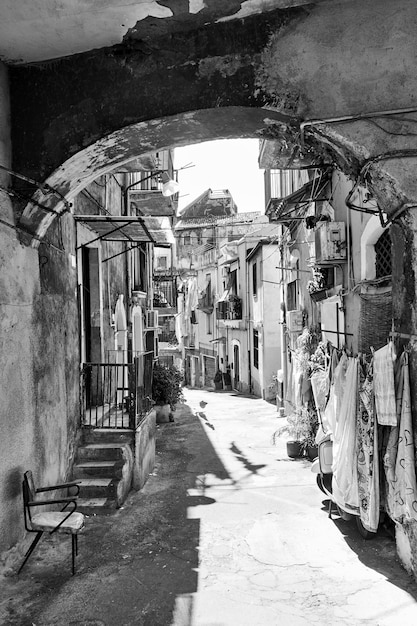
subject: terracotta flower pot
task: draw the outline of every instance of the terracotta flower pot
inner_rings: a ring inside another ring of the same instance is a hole
[[[287,454],[289,458],[297,458],[302,456],[303,452],[303,446],[301,442],[299,441],[294,440],[290,440],[286,442],[287,450]]]
[[[157,424],[168,423],[173,420],[173,416],[172,412],[171,407],[168,403],[164,405],[155,405],[156,417],[156,422]]]
[[[307,457],[311,460],[313,460],[318,457],[318,447],[314,445],[308,445],[306,450],[307,454]]]

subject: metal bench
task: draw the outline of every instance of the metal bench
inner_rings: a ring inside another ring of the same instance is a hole
[[[37,533],[25,556],[24,560],[18,571],[20,573],[42,536],[44,532],[54,533],[71,534],[72,540],[72,574],[75,574],[75,557],[78,553],[78,535],[84,528],[85,519],[83,514],[76,511],[77,507],[76,499],[79,492],[79,486],[77,482],[73,482],[45,487],[35,487],[32,471],[26,471],[22,482],[25,527],[28,532]],[[37,499],[37,494],[50,491],[76,488],[76,493],[67,497],[61,497],[57,499]],[[63,505],[57,512],[50,510],[51,505]],[[48,505],[49,510],[38,512],[40,508]]]

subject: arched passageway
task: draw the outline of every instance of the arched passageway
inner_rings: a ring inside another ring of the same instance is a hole
[[[259,108],[239,107],[221,107],[183,113],[169,117],[142,122],[123,128],[103,138],[71,157],[48,177],[47,183],[70,200],[95,178],[119,167],[140,156],[171,147],[176,147],[218,139],[249,138],[263,138],[280,135],[284,138],[288,125],[292,123],[291,118],[280,113]],[[33,245],[38,245],[39,239],[44,235],[55,216],[65,210],[65,205],[59,196],[52,194],[45,198],[43,192],[37,192],[34,197],[49,210],[46,211],[34,204],[27,205],[20,223],[34,236]]]
[[[377,0],[371,4],[353,0],[339,3],[323,2],[259,12],[241,19],[220,20],[209,2],[211,22],[206,23],[198,12],[185,21],[159,23],[152,38],[143,23],[128,35],[122,44],[39,65],[10,67],[12,114],[13,169],[41,181],[47,180],[64,195],[70,197],[94,176],[134,156],[165,147],[222,137],[268,136],[278,140],[278,146],[302,143],[303,149],[313,148],[355,176],[367,160],[393,150],[415,149],[413,133],[403,129],[380,128],[382,119],[364,120],[369,113],[403,110],[413,105],[413,95],[416,91],[414,36],[416,21],[414,2],[399,0],[394,16],[390,0]],[[388,210],[414,198],[414,180],[404,172],[409,166],[396,161],[387,168],[385,159],[373,175],[367,171],[375,192]],[[23,225],[41,236],[52,218],[44,219],[34,207],[25,211]],[[49,208],[61,210],[52,197],[43,200]],[[331,125],[311,123],[333,119]],[[271,126],[264,118],[282,122]],[[252,122],[246,109],[254,108]],[[388,183],[384,172],[392,170]]]

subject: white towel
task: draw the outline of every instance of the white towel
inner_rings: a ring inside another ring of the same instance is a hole
[[[374,381],[375,403],[377,420],[380,425],[397,426],[396,404],[394,380],[394,369],[393,365],[395,357],[391,341],[386,346],[375,352],[373,364],[374,370]]]

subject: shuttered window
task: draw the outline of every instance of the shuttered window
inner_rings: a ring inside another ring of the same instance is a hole
[[[389,228],[382,233],[375,245],[376,278],[380,278],[391,275],[392,271],[392,254],[391,249],[392,243]]]

